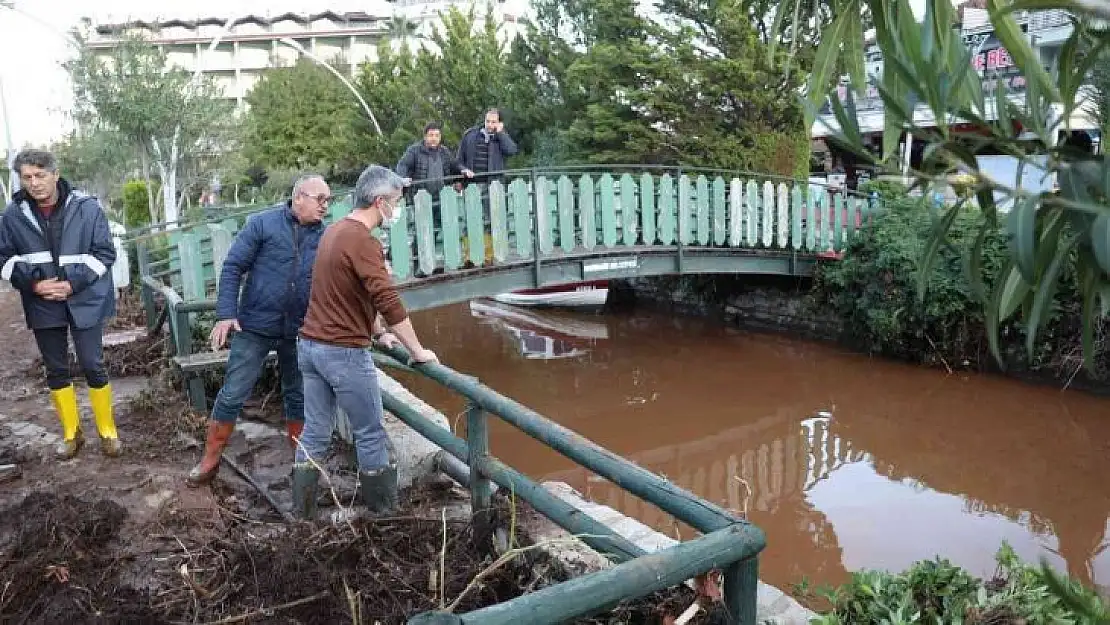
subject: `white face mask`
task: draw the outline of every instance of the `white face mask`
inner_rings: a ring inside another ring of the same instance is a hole
[[[392,205],[387,202],[384,202],[391,207],[392,216],[387,216],[383,209],[379,206],[379,210],[382,216],[382,227],[388,229],[399,222],[403,214],[403,209],[398,200],[398,204]]]

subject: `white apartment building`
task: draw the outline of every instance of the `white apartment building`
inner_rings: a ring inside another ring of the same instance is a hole
[[[362,62],[376,60],[379,41],[390,36],[399,20],[406,19],[414,24],[416,32],[410,36],[416,41],[441,23],[438,15],[453,6],[465,11],[473,6],[479,16],[483,15],[488,2],[504,25],[503,34],[508,38],[520,31],[519,13],[506,9],[505,0],[399,0],[395,2],[376,1],[358,3],[364,9],[356,11],[331,10],[309,13],[288,12],[263,15],[258,14],[132,19],[94,23],[88,19],[88,47],[108,52],[126,35],[138,34],[164,50],[170,63],[192,72],[198,70],[213,77],[225,96],[241,107],[244,99],[266,70],[294,64],[303,51],[352,76]]]

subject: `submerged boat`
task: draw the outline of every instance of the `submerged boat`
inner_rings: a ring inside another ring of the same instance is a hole
[[[580,357],[586,355],[597,341],[609,338],[608,325],[602,321],[595,321],[596,317],[577,316],[569,312],[543,311],[529,310],[486,300],[473,300],[469,303],[471,315],[483,320],[512,337],[522,355],[528,360],[554,360]]]
[[[517,306],[561,308],[579,310],[599,310],[604,306],[608,298],[609,280],[596,280],[532,289],[525,289],[494,295],[491,299],[500,303]]]

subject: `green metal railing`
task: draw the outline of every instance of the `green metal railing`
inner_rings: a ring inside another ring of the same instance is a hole
[[[474,522],[479,531],[487,524],[493,483],[528,502],[539,512],[619,565],[534,592],[503,603],[461,615],[433,612],[410,618],[409,624],[459,623],[491,625],[527,623],[531,625],[555,624],[608,609],[620,601],[644,596],[712,570],[724,571],[723,601],[732,623],[755,624],[758,580],[758,555],[766,544],[760,528],[640,467],[475,380],[439,363],[405,366],[409,356],[402,348],[376,350],[375,361],[384,366],[401,368],[418,373],[467,398],[467,432],[465,441],[426,418],[418,411],[388,393],[383,393],[384,407],[429,440],[468,466]],[[494,415],[589,470],[704,533],[702,537],[650,554],[558,497],[490,454],[487,416]]]

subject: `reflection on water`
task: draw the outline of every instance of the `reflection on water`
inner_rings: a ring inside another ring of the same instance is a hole
[[[825,346],[769,336],[745,334],[707,322],[647,313],[599,316],[530,311],[478,302],[414,315],[421,336],[449,364],[643,466],[731,509],[744,509],[767,533],[768,547],[761,562],[762,577],[781,586],[807,578],[818,584],[844,581],[848,571],[867,567],[899,570],[918,560],[940,554],[982,576],[993,572],[993,554],[1004,539],[1025,559],[1043,558],[1088,583],[1110,584],[1110,557],[1104,554],[1110,498],[1104,478],[1110,471],[1110,424],[1104,399],[985,376],[953,376],[841,352]],[[669,534],[690,535],[667,515],[580,468],[501,422],[490,428],[493,453],[537,479],[566,481],[596,500],[626,512]],[[406,376],[403,381],[450,416],[463,411],[463,401],[429,381]]]

